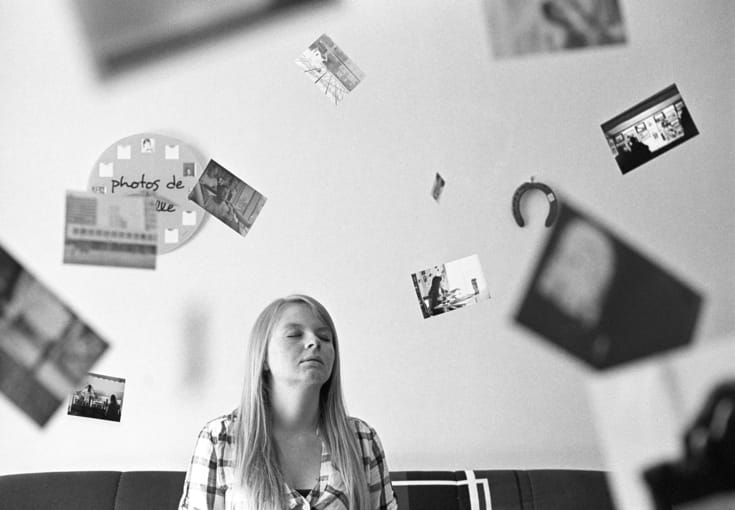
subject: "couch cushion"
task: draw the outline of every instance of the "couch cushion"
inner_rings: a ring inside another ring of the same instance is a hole
[[[446,510],[457,510],[457,500],[458,488],[455,473],[451,471],[396,471],[389,473],[400,510],[421,510],[439,508]]]
[[[596,510],[614,510],[611,494],[609,490],[606,474],[602,472],[577,470],[530,470],[526,471],[517,471],[519,478],[519,486],[522,492],[522,510],[588,510],[592,508]]]
[[[113,509],[121,472],[93,471],[76,472],[35,473],[0,476],[0,507],[15,510],[37,510],[42,509],[65,510],[96,509]]]
[[[173,471],[132,471],[122,473],[117,493],[115,510],[176,510],[182,494],[185,472]]]

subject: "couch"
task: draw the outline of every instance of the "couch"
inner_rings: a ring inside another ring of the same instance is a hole
[[[399,504],[399,510],[614,510],[604,471],[552,470],[399,471],[391,472],[391,477]],[[166,471],[80,471],[0,475],[0,509],[9,510],[175,510],[181,494],[185,473]]]

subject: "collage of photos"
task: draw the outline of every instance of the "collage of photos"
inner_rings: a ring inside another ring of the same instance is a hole
[[[324,93],[330,100],[337,104],[363,80],[365,76],[363,72],[333,41],[329,36],[323,34],[310,45],[295,62],[306,74]]]
[[[558,219],[553,227],[516,316],[516,321],[597,369],[603,369],[686,345],[691,341],[702,304],[702,297],[698,292],[565,201]]]
[[[235,231],[244,236],[249,232],[266,202],[266,198],[250,186],[235,176],[215,161],[211,159],[189,195],[189,199],[217,218]]]
[[[488,18],[492,51],[497,58],[513,57],[527,54],[555,52],[590,47],[622,44],[626,42],[626,33],[622,15],[618,0],[484,0]]]
[[[490,299],[488,287],[477,254],[419,271],[411,275],[420,310],[424,318],[438,315],[455,310]]]
[[[622,173],[625,174],[686,141],[699,133],[676,85],[673,84],[601,125],[611,151]]]
[[[120,422],[122,413],[125,385],[125,379],[97,374],[89,373],[78,389],[70,395],[67,412],[68,415]]]
[[[45,425],[67,396],[86,375],[89,369],[108,348],[108,343],[99,336],[60,300],[41,283],[24,269],[7,251],[0,247],[0,391],[40,426]]]

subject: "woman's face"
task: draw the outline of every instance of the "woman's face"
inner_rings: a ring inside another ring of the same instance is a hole
[[[313,313],[308,305],[300,303],[290,303],[284,310],[274,329],[267,348],[267,364],[272,381],[292,386],[313,385],[321,386],[329,379],[333,366],[335,354],[332,333],[328,325],[322,321]]]

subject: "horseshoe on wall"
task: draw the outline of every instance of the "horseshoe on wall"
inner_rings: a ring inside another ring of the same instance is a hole
[[[537,182],[532,177],[530,182],[526,182],[520,185],[516,190],[513,196],[512,205],[512,210],[515,221],[521,227],[525,226],[525,222],[521,212],[521,200],[524,194],[530,190],[540,190],[545,194],[549,204],[549,211],[545,223],[545,227],[550,227],[556,220],[559,210],[559,202],[553,190],[547,185],[543,183]]]

